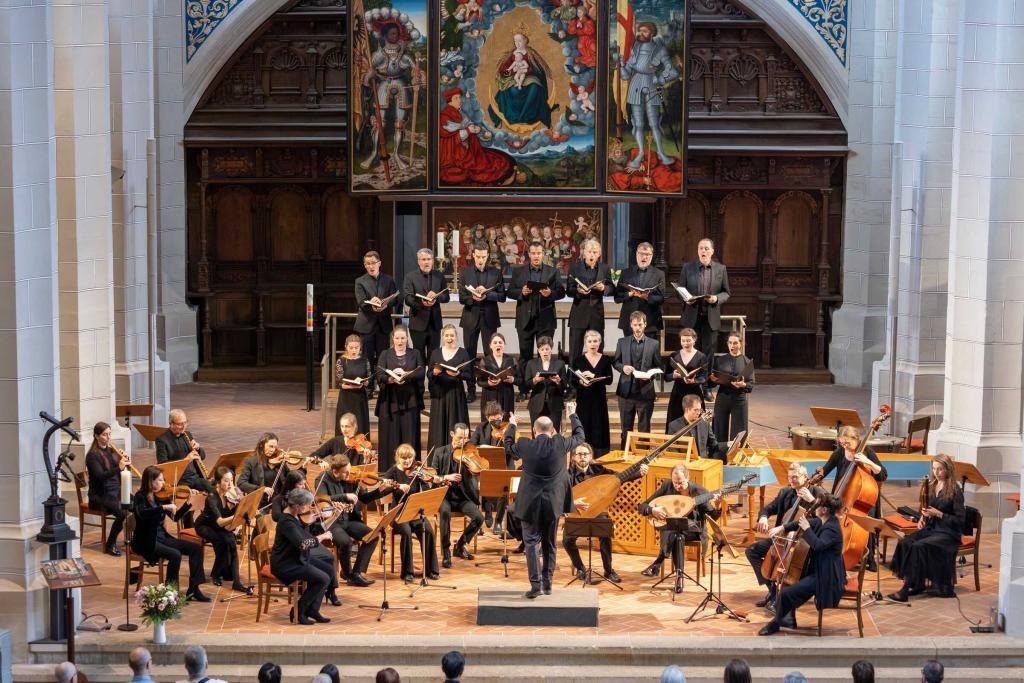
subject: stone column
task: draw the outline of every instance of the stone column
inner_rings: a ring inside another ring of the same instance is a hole
[[[13,632],[13,657],[22,662],[28,658],[27,642],[46,636],[47,591],[38,570],[39,562],[48,556],[47,548],[33,541],[42,524],[42,502],[50,493],[41,455],[44,426],[37,414],[42,410],[54,413],[58,407],[57,285],[53,69],[53,51],[49,43],[52,27],[48,3],[0,3],[0,350],[0,439],[7,446],[0,483],[0,623]]]
[[[896,65],[898,37],[898,2],[864,3],[851,13],[850,96],[848,138],[852,153],[847,163],[847,183],[843,247],[843,304],[834,314],[829,355],[829,368],[838,384],[861,386],[871,380],[871,363],[884,355],[889,234]]]
[[[893,185],[894,197],[891,209],[892,249],[889,260],[889,313],[885,359],[875,364],[872,385],[873,413],[880,403],[894,403],[894,434],[904,434],[908,420],[925,415],[932,416],[932,428],[938,427],[942,416],[949,236],[949,201],[952,178],[952,147],[957,69],[958,0],[905,0],[901,19],[902,39],[898,55],[897,106],[895,136],[901,148]],[[891,395],[892,317],[897,317],[897,335],[895,399]]]

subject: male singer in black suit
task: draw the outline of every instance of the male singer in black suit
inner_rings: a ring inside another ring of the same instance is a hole
[[[698,423],[689,434],[693,438],[699,458],[715,458],[724,461],[728,450],[728,444],[719,442],[714,435],[711,424],[704,420],[700,419],[703,408],[702,400],[695,393],[684,396],[684,414],[669,424],[666,430],[668,434],[674,434],[691,423],[697,421]]]
[[[501,272],[495,267],[488,265],[489,250],[486,242],[476,241],[472,251],[473,265],[460,272],[459,302],[464,306],[459,325],[463,328],[464,347],[475,365],[478,349],[478,342],[481,340],[486,353],[492,336],[500,326],[498,304],[506,300],[505,289]],[[476,383],[467,382],[467,400],[471,402],[475,399]],[[480,295],[471,292],[467,287],[490,289],[487,293]]]
[[[603,297],[613,292],[613,284],[610,278],[610,269],[605,263],[600,262],[601,246],[597,240],[589,239],[582,244],[583,259],[571,263],[568,273],[566,289],[568,295],[573,301],[569,316],[570,338],[569,358],[570,366],[582,352],[584,337],[588,330],[595,330],[602,335],[601,351],[603,349],[604,323]]]
[[[380,352],[389,347],[389,336],[393,326],[392,313],[401,311],[401,301],[397,296],[388,305],[380,306],[381,301],[398,292],[397,285],[391,276],[381,273],[381,258],[377,251],[368,251],[363,258],[363,265],[367,273],[356,279],[354,288],[357,312],[353,330],[362,337],[362,351],[372,368],[376,368],[377,360]]]
[[[414,348],[420,351],[424,364],[428,363],[431,351],[440,345],[440,330],[443,325],[440,304],[450,301],[450,295],[444,275],[439,271],[434,269],[434,254],[429,248],[422,248],[417,251],[418,269],[406,275],[403,285],[404,300],[409,309],[409,328]],[[421,297],[432,297],[426,300]]]
[[[205,459],[205,452],[186,430],[188,425],[187,416],[183,410],[176,409],[169,411],[169,428],[155,439],[156,459],[158,464],[181,460],[188,461],[178,481],[170,484],[183,484],[198,491],[210,493],[214,491],[212,484],[203,476],[196,461]]]
[[[572,511],[572,495],[567,468],[569,453],[585,439],[583,427],[575,412],[575,403],[569,402],[566,407],[572,426],[572,436],[568,439],[558,433],[550,418],[543,416],[537,419],[533,426],[534,438],[523,438],[516,440],[514,434],[506,434],[505,447],[515,460],[521,461],[522,474],[514,507],[514,514],[521,522],[531,589],[524,596],[531,600],[542,594],[550,594],[555,561],[558,522],[561,516]],[[512,425],[517,424],[514,413],[509,419]]]
[[[626,434],[633,429],[635,419],[639,422],[638,429],[642,432],[650,432],[651,419],[656,395],[653,379],[641,379],[634,376],[635,371],[645,372],[660,367],[660,350],[659,343],[645,334],[646,320],[644,313],[635,310],[630,316],[631,335],[618,339],[613,366],[620,374],[616,391],[619,398],[620,419],[622,428],[620,448],[625,449]]]
[[[652,244],[643,241],[636,249],[636,265],[623,271],[615,287],[614,301],[621,304],[619,327],[625,335],[631,331],[630,317],[633,312],[638,311],[644,313],[647,323],[645,333],[656,340],[662,327],[662,306],[664,301],[665,273],[651,265],[654,252]],[[642,289],[651,289],[651,291],[641,291],[630,289],[629,285]]]
[[[712,261],[714,246],[712,239],[704,238],[698,242],[698,259],[684,264],[680,274],[678,286],[687,290],[694,298],[683,301],[683,310],[681,318],[681,328],[693,328],[698,334],[698,349],[710,359],[717,348],[717,339],[721,324],[721,306],[728,301],[730,294],[727,269],[723,264]]]
[[[534,357],[534,347],[536,339],[545,336],[553,338],[556,326],[555,302],[561,299],[565,294],[565,289],[557,269],[543,263],[544,247],[539,241],[532,241],[528,248],[529,264],[516,269],[513,273],[507,292],[507,297],[517,301],[516,322],[520,348],[520,362],[523,364]],[[535,291],[528,286],[530,282],[539,283],[545,286]]]

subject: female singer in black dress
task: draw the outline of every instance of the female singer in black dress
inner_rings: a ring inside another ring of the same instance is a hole
[[[580,419],[589,443],[593,450],[594,458],[610,452],[610,432],[607,396],[607,388],[613,381],[612,361],[600,351],[602,339],[600,332],[590,330],[584,335],[583,351],[576,359],[572,367],[587,379],[582,379],[574,373],[570,375],[571,384],[575,387],[577,406],[576,414]]]
[[[441,346],[431,352],[427,370],[431,400],[427,449],[444,446],[450,439],[450,434],[455,424],[469,422],[465,382],[473,382],[472,362],[466,350],[457,345],[457,332],[454,325],[446,324],[441,331]],[[457,372],[441,369],[437,364],[442,364],[452,367],[462,366]]]
[[[800,528],[804,529],[803,538],[810,547],[810,559],[808,572],[795,584],[783,588],[779,596],[775,617],[759,631],[759,635],[771,635],[778,632],[781,627],[796,628],[795,610],[813,596],[818,609],[834,608],[838,605],[845,588],[846,576],[842,554],[843,550],[843,540],[842,531],[836,514],[842,507],[842,501],[834,495],[823,493],[817,497],[816,519],[801,518],[784,526],[784,531],[788,533]]]
[[[369,403],[368,404],[371,367],[368,359],[362,356],[362,343],[359,335],[353,333],[345,339],[345,354],[336,361],[335,373],[339,392],[336,410],[335,424],[346,413],[352,413],[357,419],[357,428],[360,433],[367,434],[370,428]],[[344,379],[363,380],[356,384],[344,382]]]
[[[290,614],[289,619],[305,626],[314,623],[328,623],[330,619],[321,615],[319,611],[326,591],[334,581],[333,559],[327,567],[322,565],[313,551],[330,539],[330,533],[322,530],[315,535],[307,528],[313,521],[315,515],[312,510],[313,496],[308,490],[297,488],[290,492],[277,527],[270,562],[271,573],[284,584],[289,585],[296,581],[305,581],[306,587]]]
[[[900,540],[894,553],[891,567],[895,574],[904,580],[902,588],[887,597],[900,602],[908,602],[908,596],[920,594],[925,590],[925,584],[930,581],[940,597],[954,597],[953,582],[965,518],[965,505],[962,491],[955,481],[954,461],[947,455],[937,455],[931,463],[931,476],[928,488],[928,506],[922,510],[917,532],[906,536]]]
[[[524,367],[521,382],[522,391],[529,395],[528,406],[531,423],[541,416],[550,417],[555,426],[556,430],[560,431],[565,396],[568,389],[567,371],[565,363],[552,355],[553,346],[551,338],[544,336],[537,340],[538,356],[529,360]]]
[[[727,345],[729,353],[714,357],[712,369],[739,378],[726,384],[719,385],[714,407],[713,428],[716,439],[722,443],[734,438],[740,431],[748,431],[748,402],[747,395],[753,390],[754,376],[752,361],[743,355],[741,336],[735,331],[728,335]]]
[[[378,361],[380,389],[376,409],[378,424],[379,469],[388,469],[394,462],[394,452],[400,444],[409,443],[418,454],[421,450],[421,412],[424,406],[423,397],[424,370],[421,355],[418,351],[409,348],[409,334],[405,325],[396,325],[391,332],[391,347],[380,354]],[[398,371],[402,382],[384,372],[386,370]]]
[[[683,402],[686,395],[694,394],[701,399],[702,411],[704,407],[703,387],[706,383],[708,358],[705,354],[695,348],[697,333],[692,328],[683,328],[679,334],[680,350],[670,356],[665,370],[667,376],[674,382],[667,408],[666,426],[682,416],[684,412]],[[681,365],[688,373],[698,370],[692,378],[684,378],[675,364]]]
[[[279,491],[284,478],[290,470],[285,462],[274,465],[270,460],[278,450],[278,438],[274,433],[266,432],[260,438],[252,454],[245,459],[242,470],[238,478],[237,485],[246,495],[259,488],[264,488],[264,495],[261,501],[261,505],[266,504]]]
[[[214,550],[215,558],[211,572],[211,581],[219,587],[224,579],[232,581],[232,589],[249,595],[253,595],[253,588],[242,583],[239,572],[238,553],[235,534],[226,528],[233,518],[237,505],[243,494],[234,485],[234,475],[230,468],[221,466],[214,473],[214,492],[208,495],[204,509],[196,520],[196,532],[203,538],[210,542]]]
[[[490,401],[496,401],[505,412],[505,419],[515,410],[515,372],[516,362],[514,358],[504,353],[506,341],[502,333],[495,333],[491,338],[489,347],[491,353],[485,353],[480,365],[484,370],[496,374],[504,370],[513,369],[505,376],[499,380],[484,374],[480,374],[477,381],[482,390],[480,402],[481,408],[481,421],[487,418],[483,414],[485,405]]]
[[[89,484],[88,502],[91,509],[105,512],[114,519],[107,535],[104,551],[111,555],[118,556],[122,555],[117,545],[117,538],[122,529],[126,515],[120,503],[120,473],[129,465],[128,458],[121,458],[114,450],[110,443],[112,432],[110,425],[104,422],[97,422],[94,427],[94,438],[85,460]]]
[[[300,471],[290,471],[285,478],[279,494],[274,497],[271,506],[271,515],[273,520],[279,524],[286,513],[290,493],[297,489],[309,491],[306,475]],[[331,577],[326,593],[329,602],[335,606],[340,606],[341,602],[335,593],[338,585],[338,577],[334,569],[334,555],[329,549],[322,545],[309,549],[310,561],[325,570]],[[318,520],[307,524],[311,533],[315,535],[323,531],[318,515]],[[312,514],[316,515],[318,511],[314,510]]]
[[[165,485],[163,472],[157,466],[150,466],[144,469],[140,488],[133,497],[133,513],[135,517],[135,527],[131,542],[131,549],[151,564],[155,564],[161,559],[166,560],[165,583],[178,585],[180,564],[183,554],[189,557],[189,581],[186,594],[189,599],[199,602],[209,602],[210,598],[204,595],[198,587],[206,581],[203,566],[203,550],[201,545],[176,538],[168,534],[164,527],[165,516],[170,516],[176,521],[185,515],[192,507],[187,501],[179,510],[173,503],[162,504],[154,497]]]

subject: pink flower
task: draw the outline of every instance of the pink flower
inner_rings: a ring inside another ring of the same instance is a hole
[[[157,605],[157,609],[160,611],[164,611],[167,607],[167,603],[164,601],[160,601]]]

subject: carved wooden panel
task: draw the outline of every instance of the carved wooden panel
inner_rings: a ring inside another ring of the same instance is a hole
[[[362,251],[360,242],[357,238],[359,227],[359,199],[351,197],[340,187],[335,187],[325,193],[324,206],[325,257],[332,261],[361,261]]]
[[[706,198],[699,193],[691,192],[687,198],[675,203],[670,216],[669,231],[671,238],[666,241],[666,257],[669,262],[675,264],[695,258],[699,240],[709,235],[710,206]]]
[[[815,231],[814,220],[816,216],[812,205],[801,196],[791,195],[783,200],[778,206],[775,222],[776,262],[779,267],[790,266],[809,266],[813,264],[816,251],[812,238]]]
[[[722,237],[721,260],[731,266],[756,266],[758,262],[758,248],[760,229],[761,206],[758,198],[750,193],[744,192],[732,194],[723,201],[720,210],[722,214]]]
[[[294,188],[286,188],[274,194],[271,199],[270,215],[271,258],[276,261],[305,261],[308,255],[306,237],[310,219],[306,195]]]
[[[215,219],[214,228],[217,259],[225,261],[247,261],[253,258],[252,201],[251,193],[244,188],[227,187],[216,194],[214,215]]]

